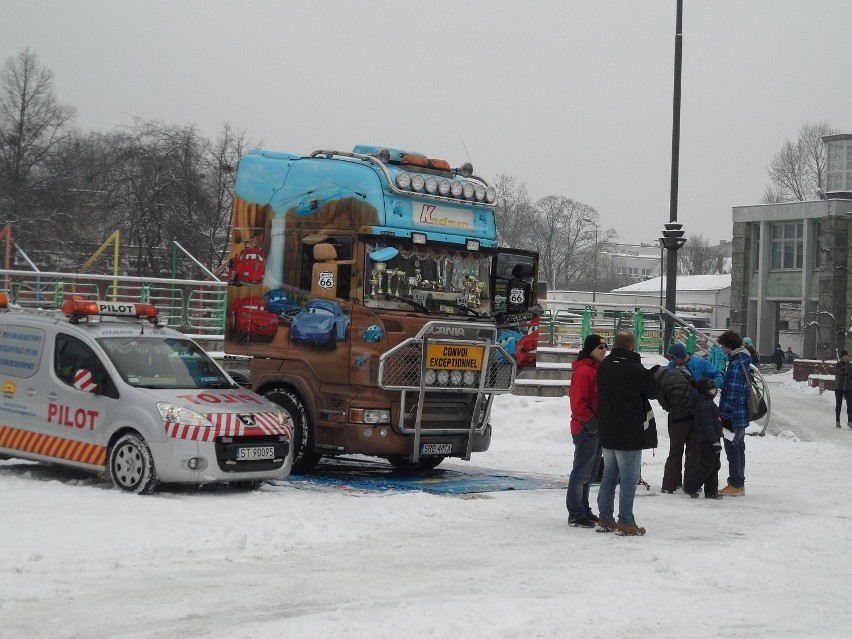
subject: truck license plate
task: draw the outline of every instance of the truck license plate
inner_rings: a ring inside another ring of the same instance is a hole
[[[274,446],[264,446],[262,447],[242,447],[236,449],[236,460],[239,461],[265,460],[274,458]]]
[[[444,443],[440,444],[423,444],[420,452],[424,455],[444,455],[452,453],[452,444],[448,443]]]

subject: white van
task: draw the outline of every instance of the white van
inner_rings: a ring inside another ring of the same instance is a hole
[[[161,483],[188,483],[231,482],[245,488],[257,488],[267,480],[288,476],[292,462],[292,425],[286,413],[264,398],[237,385],[195,342],[175,330],[157,325],[156,308],[147,304],[66,301],[61,311],[0,311],[0,457],[13,457],[55,463],[106,474],[124,491],[150,493]],[[5,307],[5,293],[0,293],[0,308]]]

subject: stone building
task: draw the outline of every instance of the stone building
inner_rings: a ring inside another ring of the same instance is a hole
[[[751,337],[760,353],[771,353],[778,342],[807,358],[834,358],[839,350],[851,347],[850,330],[852,323],[852,282],[848,273],[849,257],[852,251],[852,133],[823,137],[827,150],[827,186],[823,200],[734,207],[731,300],[731,328]]]

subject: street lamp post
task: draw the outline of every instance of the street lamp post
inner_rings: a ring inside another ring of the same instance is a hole
[[[682,224],[677,223],[680,123],[681,98],[682,38],[682,20],[683,0],[677,0],[674,73],[673,108],[672,151],[670,202],[670,220],[664,227],[660,240],[668,251],[668,260],[666,276],[666,308],[668,312],[665,323],[664,348],[666,348],[671,340],[673,325],[672,317],[676,309],[677,250],[682,247],[685,242]]]
[[[597,278],[597,265],[598,243],[598,226],[595,222],[595,241],[594,245],[593,266],[593,304],[596,300]]]

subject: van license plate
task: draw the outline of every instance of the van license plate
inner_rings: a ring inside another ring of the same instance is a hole
[[[263,447],[244,447],[236,449],[236,460],[240,461],[265,460],[274,458],[274,446],[265,446]]]
[[[424,455],[436,455],[440,454],[443,455],[452,453],[452,444],[448,443],[444,443],[440,444],[423,444],[420,452]]]

